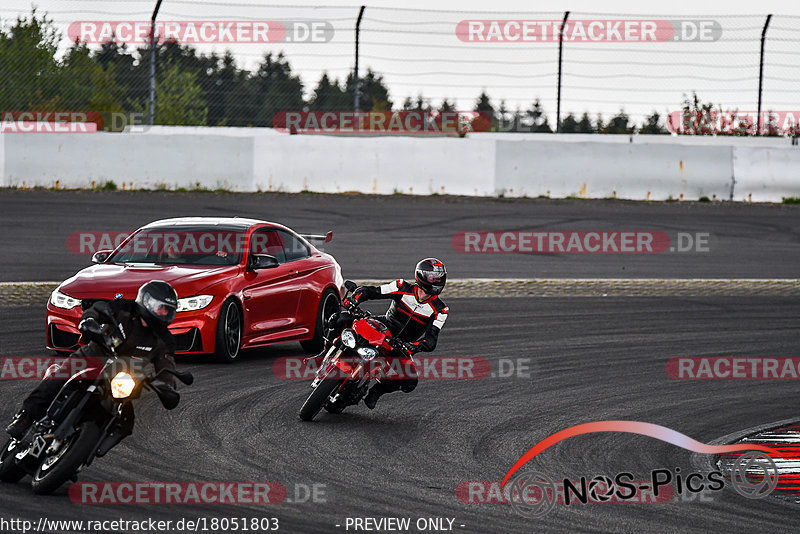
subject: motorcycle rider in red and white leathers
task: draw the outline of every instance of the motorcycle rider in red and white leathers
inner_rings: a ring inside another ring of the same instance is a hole
[[[416,369],[412,355],[418,351],[432,352],[436,347],[439,334],[447,318],[449,309],[439,297],[445,285],[447,273],[444,264],[436,258],[427,258],[418,262],[415,271],[415,284],[399,279],[380,286],[361,286],[350,298],[345,300],[344,305],[357,304],[368,300],[391,299],[392,302],[386,314],[376,318],[387,326],[392,336],[406,342],[409,349],[400,353],[400,367],[403,371],[403,377],[383,380],[372,387],[363,400],[368,408],[373,409],[381,395],[399,390],[408,393],[416,388],[418,381]],[[339,322],[348,319],[344,313]]]

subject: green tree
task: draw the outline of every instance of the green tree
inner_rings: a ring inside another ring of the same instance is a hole
[[[570,112],[561,122],[561,127],[560,132],[566,134],[579,133],[579,125],[576,119],[574,114]]]
[[[474,129],[485,131],[496,131],[497,125],[497,121],[495,109],[485,91],[483,90],[476,101],[473,111],[484,113],[486,115],[485,119],[491,122],[488,124],[476,124],[473,120]]]
[[[634,124],[629,124],[629,116],[622,109],[618,114],[612,117],[609,122],[605,127],[605,131],[602,133],[615,134],[629,134],[634,133],[636,128]]]
[[[258,123],[267,126],[272,126],[274,115],[280,111],[301,111],[305,105],[303,98],[303,85],[299,77],[293,74],[288,60],[280,52],[274,59],[271,53],[267,53],[264,57],[254,78],[255,86],[260,104],[258,115]]]
[[[691,98],[684,94],[682,105],[682,114],[678,124],[670,124],[672,131],[688,133],[699,135],[713,135],[718,133],[715,123],[713,119],[715,112],[713,104],[709,103],[703,103],[694,92]],[[716,113],[721,113],[721,105],[720,107]],[[672,115],[667,119],[672,122]]]
[[[393,104],[390,98],[388,87],[386,86],[382,76],[374,72],[368,68],[366,74],[360,78],[359,111],[379,111],[392,109]],[[355,89],[354,77],[352,71],[347,77],[345,83],[345,90],[352,100]]]
[[[606,133],[606,125],[604,121],[601,113],[598,113],[593,127],[593,131],[597,133]]]
[[[348,104],[348,97],[340,85],[338,79],[330,80],[327,73],[323,73],[314,90],[309,102],[309,108],[313,110],[349,110],[352,106],[352,99]]]
[[[167,65],[162,77],[156,85],[155,96],[155,123],[162,125],[202,125],[206,124],[208,109],[203,98],[203,92],[195,77],[195,73],[182,71],[178,65]],[[149,113],[149,102],[145,101],[140,107],[146,117]]]
[[[576,133],[594,133],[595,131],[594,127],[588,114],[588,112],[584,112],[580,120],[577,124]]]
[[[531,108],[525,113],[529,118],[531,125],[531,131],[535,132],[552,133],[552,130],[550,126],[546,115],[541,104],[540,99],[537,98]]]
[[[451,102],[446,98],[441,101],[442,102],[439,107],[439,111],[444,112],[448,112],[455,111],[455,104]]]
[[[44,15],[40,17],[34,9],[29,17],[18,17],[15,24],[6,31],[0,30],[0,110],[21,111],[51,110],[58,109],[58,96],[61,92],[60,84],[59,67],[55,57],[60,37],[51,20]]]
[[[653,113],[646,118],[640,129],[640,133],[647,134],[655,135],[662,134],[666,134],[667,132],[663,126],[660,121],[661,118],[659,113],[653,110]]]
[[[61,82],[60,86],[61,94],[58,99],[60,107],[66,110],[88,110],[98,112],[104,116],[106,127],[110,127],[111,112],[122,112],[125,93],[125,89],[117,84],[113,64],[105,68],[90,55],[90,51],[86,45],[75,43],[65,54],[60,71]]]

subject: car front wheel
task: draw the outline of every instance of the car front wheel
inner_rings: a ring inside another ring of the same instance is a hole
[[[218,360],[224,363],[232,363],[237,360],[241,349],[242,329],[242,316],[241,311],[237,303],[234,299],[229,299],[223,304],[218,318],[215,353]]]
[[[317,354],[322,351],[324,344],[324,333],[323,322],[332,314],[340,310],[340,304],[338,296],[334,290],[328,289],[323,293],[318,310],[315,326],[314,337],[308,340],[301,341],[301,345],[308,353]]]

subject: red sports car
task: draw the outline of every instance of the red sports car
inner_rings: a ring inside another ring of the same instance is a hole
[[[242,349],[280,342],[298,341],[311,353],[322,348],[322,319],[336,310],[345,292],[340,267],[333,257],[317,249],[311,242],[329,241],[332,235],[320,236],[299,235],[283,225],[254,219],[186,217],[156,221],[140,228],[113,250],[98,250],[92,258],[93,264],[62,283],[52,294],[47,307],[47,347],[57,351],[71,351],[78,347],[79,332],[77,327],[82,311],[96,301],[120,298],[134,299],[140,286],[149,280],[163,280],[174,286],[179,298],[177,317],[169,327],[175,337],[178,353],[215,353],[222,362],[234,362]]]

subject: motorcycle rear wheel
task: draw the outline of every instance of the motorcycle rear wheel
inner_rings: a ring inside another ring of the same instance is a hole
[[[344,383],[344,379],[323,379],[308,397],[300,410],[299,415],[300,419],[304,421],[311,421],[319,412],[328,401],[330,395]]]
[[[100,428],[93,422],[87,421],[82,424],[75,434],[64,443],[56,454],[45,458],[34,474],[31,486],[35,494],[47,495],[52,493],[73,477],[90,455],[94,446],[98,443],[101,432]]]

